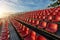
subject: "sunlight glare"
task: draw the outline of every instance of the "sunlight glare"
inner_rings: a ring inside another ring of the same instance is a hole
[[[4,12],[7,12],[6,9],[0,8],[0,18],[5,18],[3,17],[9,16]]]

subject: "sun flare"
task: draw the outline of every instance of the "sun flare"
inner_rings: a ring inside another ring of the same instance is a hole
[[[9,15],[5,13],[7,12],[6,9],[2,8],[0,8],[0,18],[4,18],[5,17]]]

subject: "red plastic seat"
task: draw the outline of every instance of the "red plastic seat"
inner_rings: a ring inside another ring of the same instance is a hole
[[[49,23],[46,29],[47,31],[53,33],[57,32],[58,28],[58,25],[54,23]]]
[[[23,39],[25,40],[36,40],[36,33],[34,31],[30,31],[32,32],[27,36]]]
[[[41,16],[38,16],[37,19],[40,20],[41,20]]]
[[[39,24],[39,20],[32,20],[31,24],[35,26]]]
[[[20,32],[24,31],[21,29],[25,28],[22,26],[24,25],[20,26],[20,28],[18,28],[19,32]],[[16,26],[15,28],[17,28]]]
[[[46,27],[47,24],[48,23],[43,21],[41,24],[43,27]]]
[[[39,16],[35,16],[35,19],[39,18],[37,17]]]
[[[36,22],[33,20],[31,20],[31,24],[34,24]]]
[[[38,25],[39,24],[39,20],[35,20],[35,25]]]
[[[23,31],[20,33],[22,37],[24,37],[30,33],[29,28],[25,28],[21,30]]]
[[[31,23],[32,20],[30,18],[28,22]]]
[[[50,14],[49,10],[46,10],[46,15],[45,13],[46,17],[48,15],[50,15]]]
[[[42,16],[43,21],[46,17],[47,16]]]
[[[59,12],[56,14],[60,16],[60,12]]]
[[[46,10],[44,10],[42,15],[45,16],[46,14]]]
[[[60,16],[56,15],[58,16],[55,16],[54,21],[60,21]]]
[[[37,40],[47,40],[47,38],[45,38],[45,37],[40,35],[40,36],[37,37]]]
[[[50,15],[46,17],[48,18],[47,19],[48,21],[53,19],[54,18]]]
[[[42,22],[38,25],[38,28],[45,28],[47,26],[47,22],[44,21]]]
[[[51,16],[58,15],[56,14],[58,13],[54,12],[50,14]]]
[[[39,12],[39,15],[42,15],[42,10],[40,14]]]

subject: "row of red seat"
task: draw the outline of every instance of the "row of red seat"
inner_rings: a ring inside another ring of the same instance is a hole
[[[33,19],[32,17],[30,18],[26,18],[27,19],[32,19],[42,20],[54,22],[60,22],[60,16],[56,16],[58,15],[54,16],[48,15],[50,16],[36,16],[34,17],[33,15]],[[25,16],[24,18],[25,19]],[[23,19],[23,18],[22,18],[22,19]]]
[[[28,18],[31,19],[43,20],[55,22],[59,22],[60,20],[60,5],[59,7],[47,9],[35,11],[29,12],[25,12],[27,13],[22,14],[22,17],[21,15],[17,17],[21,17],[23,19],[27,18],[28,20]],[[51,11],[53,12],[50,12]]]
[[[6,20],[4,23],[3,21],[3,24],[1,32],[1,37],[0,35],[1,39],[2,40],[9,40],[9,34],[8,23]]]
[[[45,30],[48,29],[47,31],[52,32],[50,33],[54,33],[57,32],[58,28],[58,24],[50,22],[43,21],[35,20],[27,19],[29,20],[26,20],[24,21],[32,25],[36,26],[40,29],[41,27],[43,29],[44,27]]]
[[[56,33],[58,30],[58,24],[51,22],[42,21],[31,19],[25,19],[17,18],[15,19],[21,20],[28,24],[30,24],[37,27],[37,28],[46,30],[47,31],[52,33]]]
[[[34,11],[29,12],[25,12],[25,13],[14,17],[14,19],[21,20],[26,23],[29,24],[30,24],[38,28],[39,29],[43,29],[48,32],[52,33],[56,33],[58,31],[59,25],[58,26],[57,22],[60,22],[60,5],[59,7],[47,9]],[[19,34],[23,37],[24,37],[25,40],[25,36],[28,35],[31,31],[32,32],[30,29],[25,27],[26,26],[21,24],[21,23],[14,21],[11,20],[13,24],[14,26],[15,24],[14,28],[15,27]],[[26,40],[27,40],[29,36],[28,36]],[[28,31],[29,29],[29,33]],[[18,27],[17,28],[17,26],[18,26]],[[25,32],[25,30],[26,30],[26,31]],[[37,34],[37,33],[36,32],[36,34]],[[40,36],[40,35],[39,34],[39,36]],[[37,36],[37,38],[38,38],[38,37]],[[31,39],[30,38],[30,40],[31,40]],[[26,34],[26,35],[25,35],[25,34]]]
[[[57,32],[58,28],[59,25],[54,22],[60,22],[60,6],[57,6],[59,7],[47,9],[34,11],[30,12],[26,12],[24,15],[23,13],[21,17],[21,15],[14,17],[17,19],[21,20],[30,24],[36,26],[40,29],[40,28],[44,29],[49,32],[53,33]]]
[[[20,36],[25,40],[46,40],[48,39],[43,36],[38,34],[32,30],[31,30],[24,25],[20,23],[13,19],[10,19],[11,22],[16,29]]]

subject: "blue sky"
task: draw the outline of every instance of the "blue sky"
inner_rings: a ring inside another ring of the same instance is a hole
[[[0,0],[0,8],[2,8],[7,11],[11,11],[12,13],[12,11],[17,12],[22,12],[35,10],[43,9],[47,8],[48,5],[52,3],[54,3],[49,0]]]

